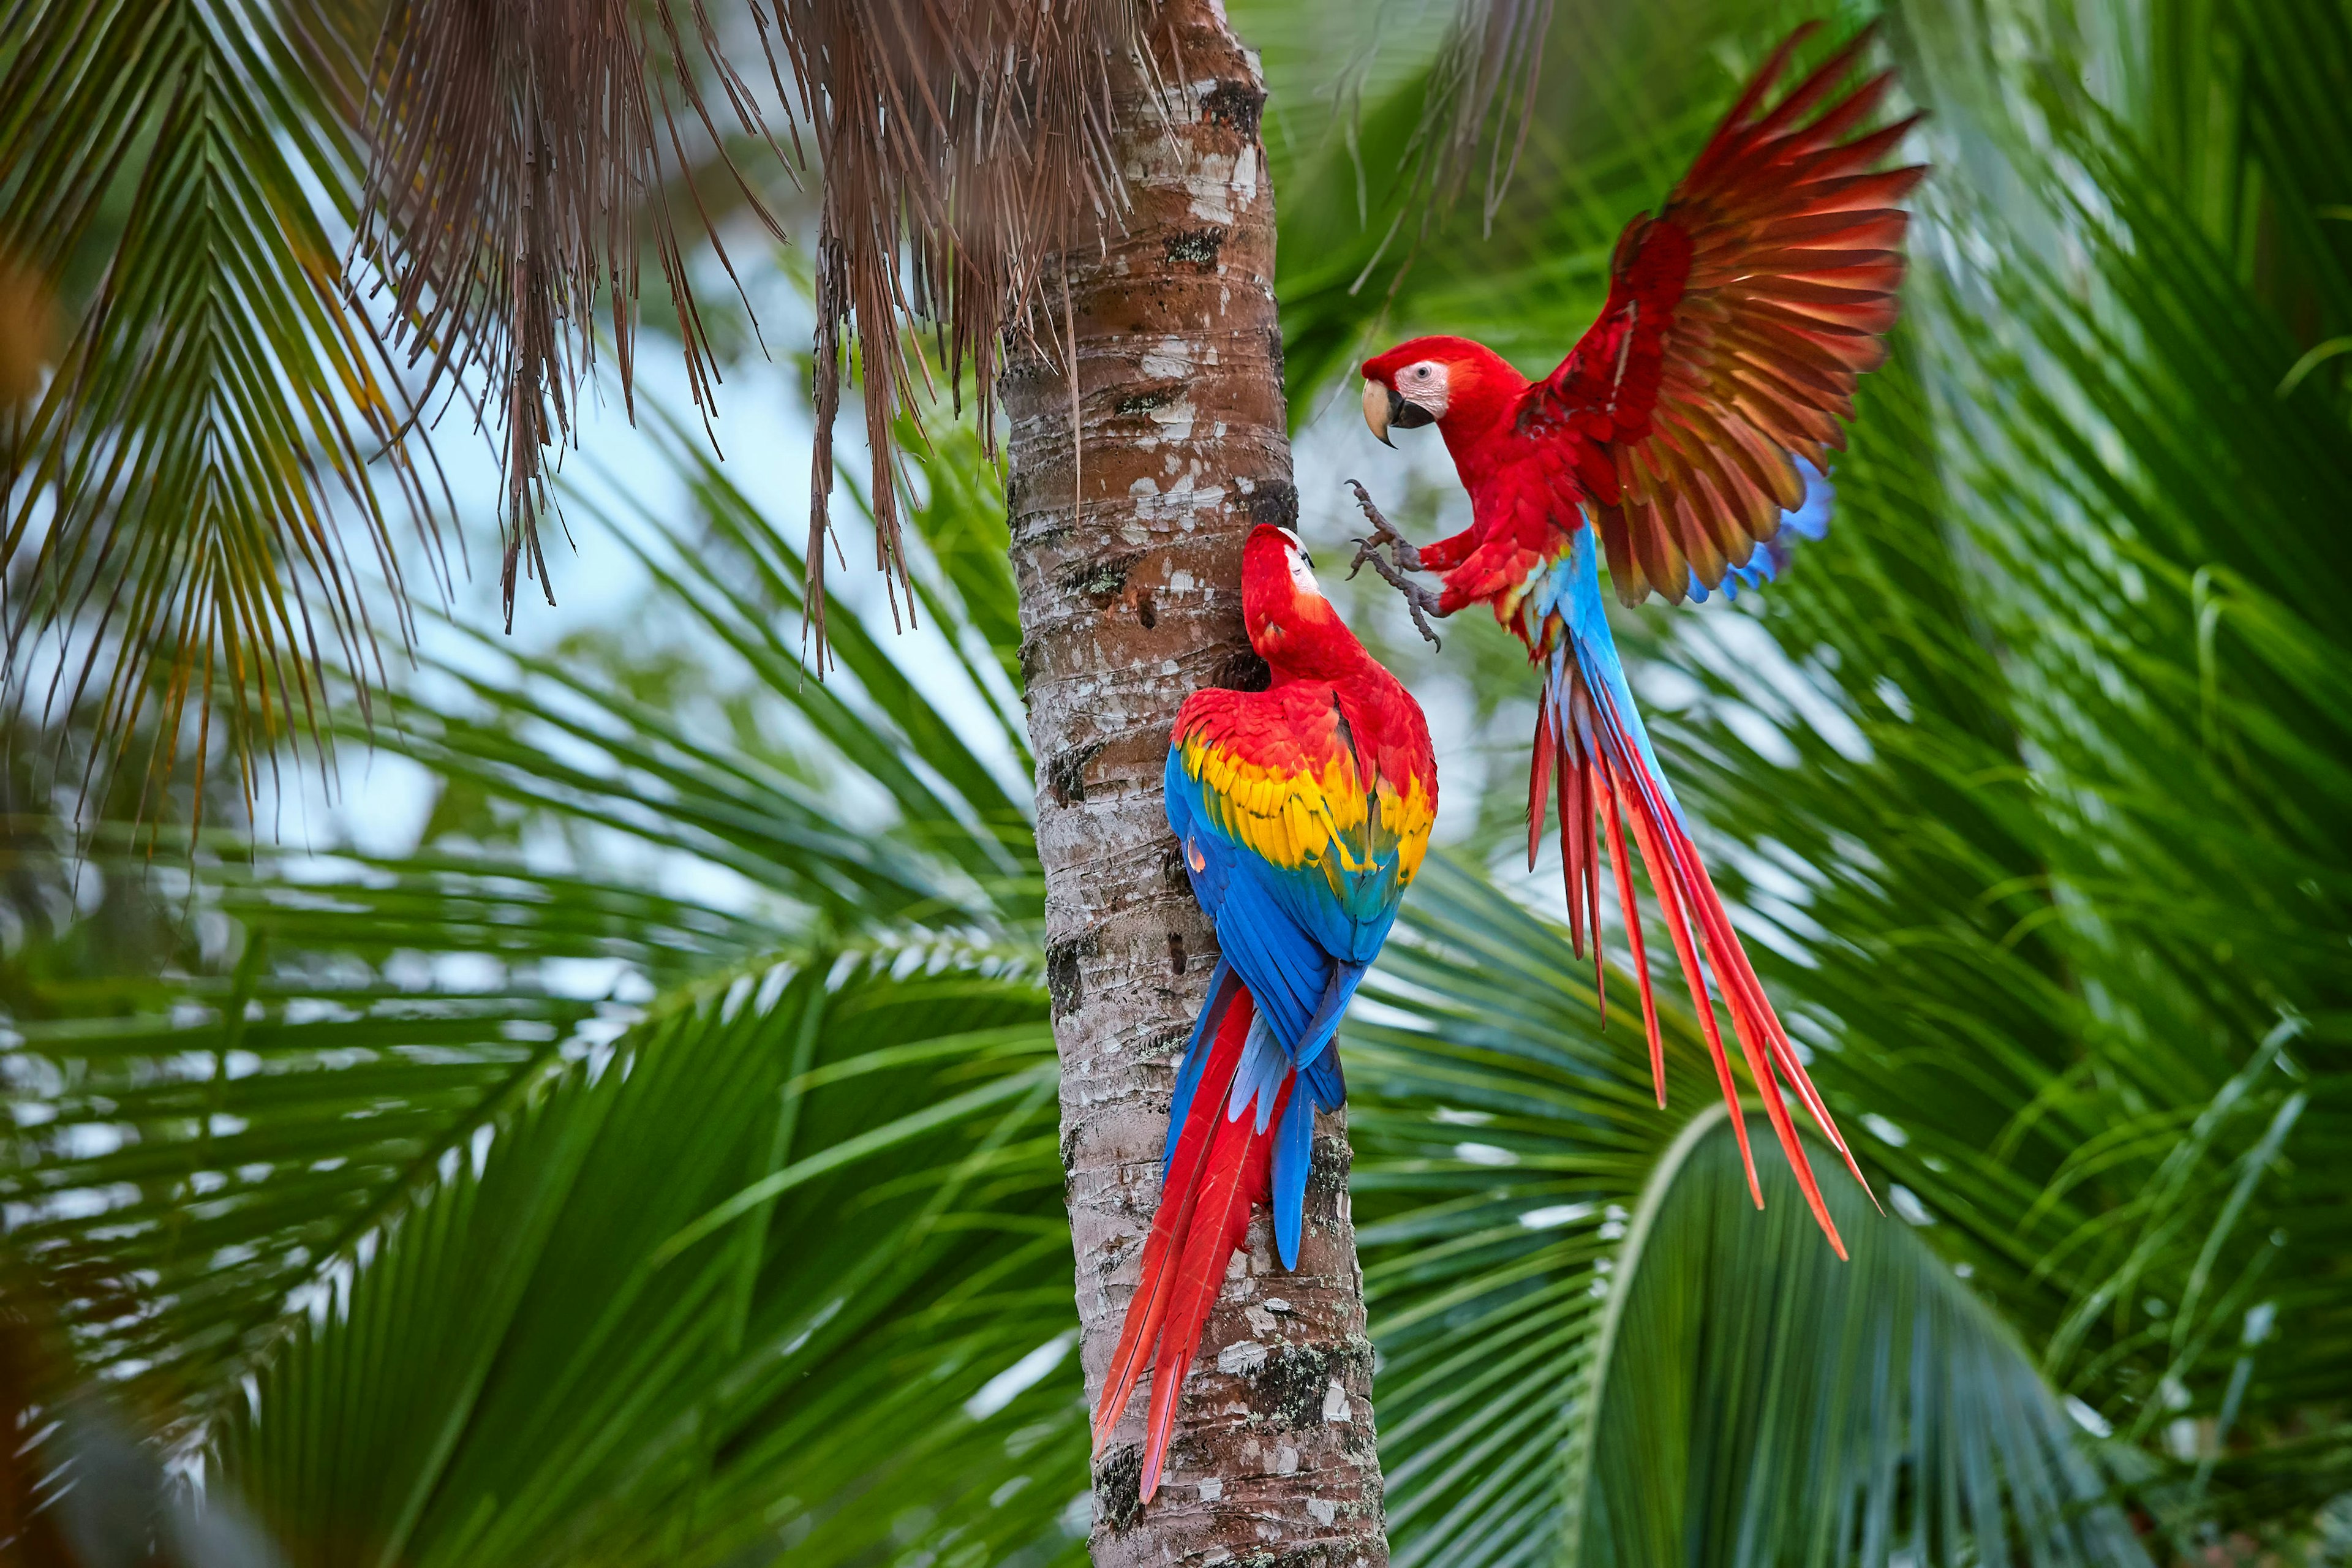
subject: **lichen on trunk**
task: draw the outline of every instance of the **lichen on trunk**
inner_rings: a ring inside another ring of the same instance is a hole
[[[1274,283],[1275,217],[1260,137],[1262,79],[1213,0],[1171,0],[1145,17],[1153,62],[1124,61],[1116,71],[1118,147],[1129,203],[1106,244],[1075,249],[1043,288],[1035,350],[1010,357],[1001,390],[1011,426],[1010,515],[1047,899],[1048,978],[1062,1070],[1063,1142],[1089,1398],[1098,1394],[1155,1207],[1173,1069],[1217,953],[1214,932],[1195,907],[1165,824],[1160,781],[1173,715],[1192,689],[1264,679],[1241,629],[1241,545],[1253,524],[1296,521]],[[1298,1269],[1279,1269],[1263,1212],[1232,1268],[1187,1385],[1160,1492],[1139,1508],[1140,1397],[1096,1463],[1093,1559],[1099,1565],[1223,1561],[1330,1568],[1387,1562],[1370,1397],[1372,1363],[1347,1200],[1344,1119],[1319,1122]],[[1077,430],[1065,363],[1076,357]]]

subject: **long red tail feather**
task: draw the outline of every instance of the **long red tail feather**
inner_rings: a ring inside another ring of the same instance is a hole
[[[1632,963],[1637,979],[1656,1096],[1661,1110],[1666,1106],[1663,1046],[1622,824],[1615,794],[1599,770],[1593,770],[1597,810],[1606,825],[1620,910],[1630,945]]]
[[[1270,1194],[1273,1135],[1297,1077],[1285,1084],[1264,1133],[1252,1114],[1227,1121],[1223,1110],[1254,1014],[1253,1000],[1244,989],[1235,999],[1220,1025],[1170,1167],[1151,1232],[1145,1243],[1141,1271],[1094,1416],[1095,1450],[1098,1453],[1119,1420],[1147,1364],[1153,1369],[1140,1495],[1147,1502],[1156,1492],[1184,1382],[1231,1256],[1245,1241],[1252,1207]]]
[[[1230,1257],[1244,1243],[1252,1207],[1270,1194],[1272,1132],[1297,1080],[1292,1074],[1277,1096],[1267,1131],[1259,1133],[1250,1114],[1230,1121],[1218,1118],[1202,1191],[1187,1235],[1154,1369],[1139,1496],[1146,1502],[1156,1493],[1185,1377],[1197,1352],[1200,1336],[1221,1288]]]
[[[1847,1256],[1787,1105],[1783,1080],[1868,1193],[1868,1184],[1761,987],[1699,853],[1618,716],[1594,693],[1570,662],[1567,690],[1554,693],[1563,711],[1554,718],[1547,701],[1531,778],[1530,834],[1539,834],[1544,784],[1558,772],[1563,857],[1571,931],[1591,929],[1598,959],[1599,831],[1605,825],[1617,891],[1641,993],[1658,1103],[1665,1105],[1663,1052],[1620,806],[1656,896],[1735,1129],[1752,1196],[1760,1208],[1762,1197],[1729,1058],[1709,992],[1709,973],[1731,1016],[1732,1031],[1760,1101],[1817,1222],[1841,1258]],[[1559,748],[1556,758],[1545,755],[1548,739]]]
[[[1254,1001],[1244,989],[1235,996],[1209,1047],[1211,1053],[1164,1182],[1161,1199],[1145,1244],[1139,1281],[1111,1361],[1094,1420],[1095,1451],[1098,1454],[1156,1348],[1174,1274],[1170,1265],[1178,1256],[1201,1186],[1219,1109],[1223,1107],[1254,1016]]]
[[[1547,822],[1551,772],[1559,747],[1552,728],[1549,704],[1539,704],[1531,764],[1528,803],[1528,868],[1531,873],[1536,868]],[[1571,937],[1580,958],[1580,930],[1577,922],[1576,900],[1570,900]]]
[[[1663,918],[1675,950],[1727,1106],[1731,1109],[1734,1130],[1756,1207],[1763,1207],[1759,1183],[1747,1133],[1745,1119],[1738,1112],[1738,1091],[1695,945],[1673,878],[1658,879],[1655,868],[1665,865],[1651,815],[1645,811],[1640,796],[1625,787],[1620,774],[1620,793],[1626,796],[1634,837],[1659,898]]]
[[[1563,744],[1555,764],[1562,828],[1561,839],[1564,882],[1572,933],[1581,928],[1591,931],[1595,969],[1595,1001],[1600,1026],[1605,1030],[1607,1019],[1605,950],[1600,936],[1598,894],[1598,843],[1594,828],[1590,759],[1571,753]]]

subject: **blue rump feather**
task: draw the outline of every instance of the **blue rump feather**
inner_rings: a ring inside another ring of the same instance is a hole
[[[1402,891],[1394,851],[1364,871],[1334,881],[1318,867],[1278,868],[1220,830],[1203,798],[1203,786],[1184,770],[1181,750],[1171,749],[1164,773],[1166,807],[1195,897],[1217,928],[1222,955],[1179,1073],[1162,1177],[1200,1089],[1209,1050],[1238,981],[1253,996],[1257,1015],[1241,1063],[1224,1096],[1228,1119],[1254,1111],[1259,1131],[1272,1124],[1276,1099],[1295,1070],[1302,1075],[1284,1108],[1274,1139],[1273,1203],[1277,1246],[1285,1268],[1295,1267],[1303,1226],[1303,1197],[1311,1153],[1314,1112],[1343,1104],[1346,1086],[1331,1043],[1347,1007],[1393,923]]]

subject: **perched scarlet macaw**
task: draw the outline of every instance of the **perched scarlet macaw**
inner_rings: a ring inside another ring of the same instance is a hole
[[[1746,1155],[1736,1090],[1699,965],[1703,952],[1728,1009],[1751,1076],[1820,1225],[1844,1255],[1773,1075],[1775,1068],[1862,1179],[1750,966],[1649,743],[1607,626],[1597,574],[1602,554],[1623,603],[1659,594],[1672,603],[1773,576],[1783,535],[1818,536],[1828,517],[1827,450],[1840,447],[1859,375],[1881,363],[1895,313],[1906,215],[1896,205],[1926,170],[1875,170],[1913,121],[1851,136],[1885,92],[1891,72],[1836,96],[1866,39],[1858,37],[1767,110],[1763,100],[1808,27],[1786,40],[1749,84],[1656,217],[1636,216],[1618,241],[1603,313],[1553,374],[1532,384],[1486,346],[1458,337],[1418,338],[1367,362],[1364,412],[1373,432],[1435,424],[1474,504],[1468,530],[1417,552],[1365,503],[1379,531],[1362,552],[1414,602],[1443,616],[1481,601],[1523,639],[1545,672],[1528,797],[1531,865],[1556,773],[1572,936],[1598,928],[1598,819],[1606,826],[1663,1107],[1662,1057],[1618,806],[1622,802],[1658,896]],[[1407,583],[1397,568],[1443,573],[1442,595]],[[1395,567],[1373,552],[1381,542],[1396,545]]]
[[[1158,1213],[1095,1420],[1097,1447],[1115,1426],[1145,1364],[1155,1365],[1139,1495],[1154,1495],[1182,1384],[1231,1255],[1244,1242],[1253,1204],[1270,1195],[1276,1247],[1285,1268],[1297,1267],[1315,1111],[1341,1105],[1345,1090],[1333,1037],[1347,1005],[1384,942],[1425,849],[1436,805],[1435,763],[1423,711],[1402,686],[1368,654],[1320,592],[1296,534],[1261,524],[1244,543],[1242,597],[1248,637],[1273,673],[1265,691],[1200,690],[1179,711],[1165,772],[1166,811],[1198,901],[1216,925],[1221,952],[1176,1082]]]

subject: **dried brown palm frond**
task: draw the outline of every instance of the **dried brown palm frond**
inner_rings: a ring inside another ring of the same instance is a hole
[[[669,92],[716,137],[677,26],[683,14],[743,131],[769,138],[748,83],[730,66],[699,0],[396,0],[388,18],[371,121],[377,153],[362,247],[394,281],[393,315],[416,358],[431,357],[432,380],[479,368],[502,438],[506,605],[509,625],[518,571],[546,578],[535,525],[545,502],[544,451],[563,437],[593,347],[596,297],[605,293],[624,396],[631,382],[639,214],[676,304],[694,397],[706,406],[714,375],[660,186],[670,157],[683,164]],[[1109,69],[1130,43],[1132,0],[779,0],[772,11],[750,7],[788,112],[811,129],[823,186],[815,273],[817,442],[808,554],[817,670],[825,668],[822,576],[834,463],[830,440],[852,352],[858,352],[874,468],[878,566],[903,588],[895,431],[928,367],[908,348],[906,329],[927,328],[951,387],[969,371],[985,429],[1006,326],[1026,321],[1045,261],[1080,238],[1080,226],[1116,205],[1116,174],[1109,158]]]
[[[57,332],[55,297],[43,278],[14,261],[5,247],[0,247],[0,417],[5,417],[41,390],[43,366],[54,355]]]
[[[851,336],[861,348],[867,437],[873,458],[877,566],[904,587],[894,432],[898,416],[917,412],[907,394],[926,367],[909,353],[901,325],[927,327],[947,383],[957,398],[969,368],[981,428],[993,446],[993,395],[1006,330],[1028,333],[1048,261],[1092,237],[1120,200],[1111,146],[1111,69],[1134,43],[1133,0],[781,0],[778,20],[824,172],[817,273],[816,383],[817,434],[806,563],[818,673],[825,668],[823,579],[833,464],[830,443]]]
[[[1421,245],[1475,184],[1479,191],[1482,230],[1491,231],[1531,128],[1553,0],[1459,0],[1454,20],[1427,77],[1421,118],[1404,152],[1402,191],[1387,232],[1349,289],[1355,293],[1375,273],[1400,234],[1412,229],[1407,253],[1391,276],[1390,293],[1392,299]]]
[[[576,399],[594,355],[597,298],[604,297],[624,399],[631,397],[640,277],[639,224],[650,226],[651,251],[676,308],[693,399],[707,411],[715,373],[662,191],[672,161],[687,171],[676,111],[687,110],[719,141],[677,24],[680,10],[743,132],[767,136],[750,85],[732,68],[699,0],[394,0],[385,16],[366,115],[373,155],[356,250],[390,279],[392,328],[413,364],[430,360],[422,401],[445,381],[479,371],[488,395],[481,411],[499,426],[503,480],[501,598],[509,629],[519,573],[531,574],[554,603],[536,522],[546,503],[546,452],[570,434]],[[782,238],[751,185],[743,184],[751,207]]]
[[[1534,109],[1544,46],[1552,16],[1552,0],[1464,0],[1446,45],[1435,66],[1418,137],[1423,159],[1422,169],[1439,207],[1451,203],[1475,183],[1479,186],[1482,225],[1491,226],[1525,144]]]

